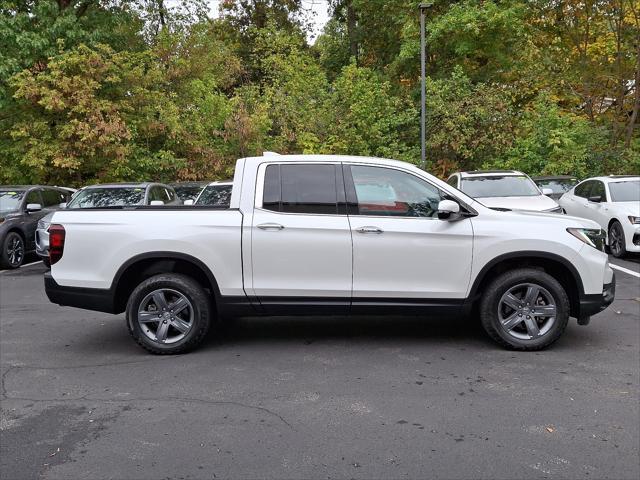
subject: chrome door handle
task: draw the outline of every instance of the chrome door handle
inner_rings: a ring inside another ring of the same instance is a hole
[[[276,223],[263,223],[265,224],[261,224],[257,225],[257,228],[264,230],[281,230],[285,228],[284,226]]]
[[[366,234],[382,234],[383,232],[384,231],[380,228],[375,226],[364,226],[357,229],[355,230],[359,233]]]

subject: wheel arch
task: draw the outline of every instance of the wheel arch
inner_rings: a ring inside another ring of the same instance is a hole
[[[474,280],[468,296],[473,304],[478,299],[491,278],[513,269],[527,267],[541,269],[552,276],[561,283],[569,298],[570,302],[571,316],[578,316],[580,309],[580,299],[584,294],[584,287],[580,276],[576,268],[566,259],[553,253],[538,251],[521,251],[507,253],[499,256],[485,264]]]
[[[124,311],[130,294],[139,283],[154,275],[164,273],[181,273],[189,276],[199,283],[206,289],[210,290],[217,306],[220,295],[219,285],[212,271],[200,260],[190,255],[178,252],[159,251],[145,253],[134,256],[122,265],[116,273],[110,289],[113,293],[114,313],[120,313]]]

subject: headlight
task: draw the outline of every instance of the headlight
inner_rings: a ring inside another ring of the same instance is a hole
[[[605,250],[605,241],[606,235],[604,230],[600,229],[569,228],[567,228],[567,232],[592,247],[604,252]]]
[[[563,213],[563,208],[560,206],[558,206],[548,210],[545,210],[546,213]]]
[[[636,225],[640,224],[640,217],[633,216],[629,216],[628,218],[631,223]]]

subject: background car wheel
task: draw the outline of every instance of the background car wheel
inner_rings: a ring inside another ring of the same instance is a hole
[[[626,245],[624,233],[622,225],[618,221],[614,221],[611,225],[608,232],[609,246],[612,255],[617,258],[623,257],[626,253]]]
[[[206,336],[211,323],[213,310],[207,294],[202,286],[188,276],[177,274],[160,274],[149,278],[141,283],[132,293],[127,304],[126,315],[129,331],[137,343],[150,352],[157,354],[173,354],[184,353],[198,346]]]
[[[22,236],[16,232],[9,232],[6,236],[2,246],[2,253],[0,258],[0,262],[3,268],[9,268],[14,269],[20,267],[24,261],[25,253],[25,245]]]
[[[542,271],[534,269],[519,269],[506,272],[493,280],[484,293],[480,307],[481,322],[486,332],[498,343],[508,348],[518,350],[539,350],[547,347],[557,340],[566,328],[570,308],[568,296],[563,288],[556,279]]]

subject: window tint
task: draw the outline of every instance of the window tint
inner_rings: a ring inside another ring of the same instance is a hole
[[[574,191],[575,195],[578,196],[585,198],[589,198],[587,197],[591,195],[589,193],[594,182],[592,181],[586,181],[576,187]]]
[[[48,207],[57,206],[62,203],[66,201],[65,196],[63,193],[57,190],[49,189],[43,189],[42,193],[43,203],[43,207]]]
[[[210,185],[204,189],[197,200],[196,205],[205,205],[229,207],[232,190],[232,185]],[[266,191],[266,183],[265,185],[265,193]],[[277,205],[280,202],[276,202]],[[279,189],[278,194],[279,196]]]
[[[265,179],[263,201],[263,208],[276,211],[292,213],[338,214],[337,195],[336,169],[334,165],[291,165],[283,164],[268,166],[265,173]]]
[[[448,184],[452,186],[457,188],[457,177],[455,176],[451,176],[447,181]]]
[[[148,201],[147,199],[148,205],[152,201],[161,201],[166,204],[167,200],[167,196],[166,193],[162,187],[154,186],[149,189]]]
[[[36,190],[31,190],[28,194],[24,203],[24,206],[29,205],[27,204],[37,203],[42,205],[42,201],[41,197],[40,192]]]
[[[411,174],[397,170],[382,167],[352,166],[351,169],[357,201],[357,214],[362,215],[391,216],[418,217],[431,217],[436,214],[438,205],[443,196],[438,188]]]
[[[606,201],[606,193],[605,188],[603,182],[599,181],[594,181],[591,190],[590,188],[589,196],[600,196],[602,200],[602,201]]]

